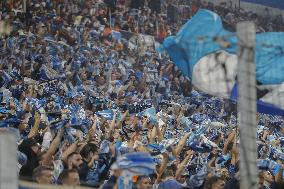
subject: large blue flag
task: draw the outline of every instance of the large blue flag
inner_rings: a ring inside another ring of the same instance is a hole
[[[221,18],[215,13],[208,10],[203,9],[198,11],[196,15],[183,26],[176,36],[171,36],[166,38],[162,46],[159,50],[166,50],[178,68],[187,76],[192,79],[192,83],[199,89],[210,94],[228,98],[232,97],[235,90],[233,90],[236,83],[237,69],[238,60],[236,55],[238,50],[238,40],[235,33],[227,31],[223,27]],[[281,95],[284,91],[284,87],[280,87],[284,80],[284,33],[269,32],[271,33],[262,33],[256,35],[256,50],[255,54],[256,70],[256,78],[259,83],[268,88],[271,84],[277,87],[269,90],[258,101],[258,112],[277,114],[284,115],[284,104],[280,104]],[[270,97],[272,97],[280,100],[277,102]],[[273,104],[278,107],[271,106],[267,103]],[[236,100],[236,98],[231,99]]]
[[[163,47],[170,55],[174,62],[185,75],[192,78],[194,66],[197,64],[200,59],[212,53],[223,50],[231,54],[237,54],[237,41],[236,34],[228,31],[223,28],[222,21],[220,17],[216,13],[203,9],[198,11],[196,15],[183,26],[176,36],[170,36],[164,40]],[[263,84],[281,84],[284,80],[284,33],[268,33],[256,34],[256,71],[257,81]]]
[[[184,74],[192,78],[193,68],[201,58],[211,53],[221,50],[222,48],[219,44],[215,42],[216,36],[225,37],[229,37],[233,34],[223,29],[221,18],[215,13],[208,10],[200,10],[196,15],[183,26],[176,36],[171,36],[165,39],[163,44],[163,48],[167,51],[174,62]],[[236,52],[236,46],[235,49],[226,49],[232,52]]]

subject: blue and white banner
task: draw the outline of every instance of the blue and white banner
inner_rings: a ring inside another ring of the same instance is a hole
[[[149,108],[144,111],[144,115],[148,117],[151,124],[157,124],[158,121],[156,115],[156,110],[153,106],[152,108]]]
[[[222,21],[220,17],[215,13],[208,10],[203,9],[198,11],[196,15],[183,26],[176,36],[171,36],[165,39],[162,47],[168,52],[175,63],[184,74],[192,78],[194,66],[204,57],[210,54],[223,50],[230,54],[237,55],[237,39],[236,34],[228,31],[223,28]],[[284,47],[284,33],[280,32],[270,32],[266,33],[257,34],[256,39],[256,53],[255,57],[256,63],[256,71],[257,81],[263,84],[281,84],[284,80],[284,54],[281,52]]]
[[[192,79],[192,83],[199,89],[212,95],[229,98],[236,81],[237,65],[238,40],[235,33],[227,31],[223,27],[221,18],[215,13],[201,8],[196,15],[183,26],[176,36],[171,36],[165,39],[163,46],[159,50],[166,50],[176,65],[183,73],[185,75]],[[259,84],[266,86],[269,85],[275,85],[279,87],[284,81],[284,55],[283,51],[284,47],[284,33],[280,32],[270,32],[266,33],[261,33],[256,35],[256,50],[255,54],[256,70],[256,78]],[[279,93],[266,96],[266,99],[270,99],[272,95],[274,99],[280,99]],[[283,110],[284,106],[278,103],[269,102],[269,100],[267,102],[275,104]]]

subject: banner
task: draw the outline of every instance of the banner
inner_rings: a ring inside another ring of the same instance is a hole
[[[185,75],[192,79],[192,84],[199,89],[209,94],[225,98],[229,97],[234,85],[237,72],[237,47],[238,39],[235,33],[225,30],[222,23],[220,16],[215,13],[205,9],[200,9],[194,17],[187,22],[175,36],[170,36],[165,39],[162,46],[156,50],[161,51],[166,50],[172,59],[174,63],[182,72]],[[273,113],[280,115],[284,115],[284,105],[279,104],[279,102],[274,103],[273,99],[281,99],[283,89],[281,87],[284,80],[284,55],[281,51],[284,47],[284,32],[269,32],[265,33],[260,33],[256,35],[255,61],[256,63],[256,78],[259,84],[266,85],[275,85],[277,89],[266,91],[265,96],[259,98],[259,101],[276,105],[268,108],[275,108],[277,105],[277,111],[273,109]],[[268,112],[272,113],[271,109],[267,111],[267,104],[262,103],[258,110],[260,113]]]
[[[276,8],[284,10],[284,1],[282,0],[242,0],[240,1],[251,3],[257,4],[270,7]]]

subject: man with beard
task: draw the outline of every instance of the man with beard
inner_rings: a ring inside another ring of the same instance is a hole
[[[97,161],[99,160],[98,149],[96,145],[91,143],[89,143],[85,145],[80,152],[81,155],[83,159],[82,162],[83,160],[79,174],[80,176],[80,180],[84,182],[87,182],[87,177],[89,173],[93,167],[95,163],[95,161]]]
[[[74,169],[79,171],[80,170],[83,163],[82,157],[79,153],[75,152],[71,153],[67,158],[67,167],[69,170]]]

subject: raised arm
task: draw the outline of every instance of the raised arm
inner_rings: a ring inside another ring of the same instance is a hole
[[[60,144],[60,142],[64,132],[64,129],[61,129],[56,136],[49,147],[49,148],[45,154],[43,155],[42,160],[42,164],[45,165],[49,165],[52,161],[52,157],[56,152]]]
[[[96,128],[97,122],[97,118],[98,117],[94,116],[92,118],[93,123],[91,128],[89,130],[88,135],[87,139],[88,137],[88,141],[92,140],[94,136]]]
[[[168,159],[169,159],[169,155],[166,151],[164,154],[163,152],[163,159],[160,167],[158,171],[157,176],[156,182],[157,184],[160,183],[161,179],[162,176],[167,167]]]
[[[76,151],[77,149],[77,145],[78,147],[79,140],[76,140],[73,144],[68,147],[63,153],[61,159],[63,162],[67,162],[67,158],[69,155],[70,154]]]
[[[179,142],[177,147],[175,151],[174,149],[175,153],[175,156],[178,157],[187,140],[190,135],[190,133],[186,133],[183,137]]]
[[[236,136],[234,142],[232,149],[232,153],[231,154],[232,156],[231,161],[231,165],[234,165],[235,166],[237,162],[238,158],[237,142]]]
[[[155,125],[156,129],[156,133],[158,137],[158,142],[161,142],[164,138],[162,133],[158,125]]]
[[[40,113],[36,112],[35,115],[35,121],[33,127],[32,126],[31,130],[28,135],[28,138],[33,138],[38,134],[40,122]]]
[[[116,112],[114,112],[114,114],[110,127],[110,131],[114,131],[115,130],[116,116]]]
[[[283,165],[281,160],[278,160],[277,162],[280,166],[280,170],[278,172],[275,176],[275,182],[280,185],[283,185],[283,175],[284,165]]]
[[[125,120],[129,112],[127,109],[123,114],[121,119],[118,123],[117,125],[119,129],[120,127],[121,129],[123,121]]]
[[[236,133],[235,129],[234,131],[230,133],[226,141],[225,142],[223,150],[223,154],[226,154],[228,149],[228,146],[230,143],[231,142],[234,140]]]
[[[155,138],[157,134],[157,131],[155,126],[154,126],[151,131],[149,141],[150,143],[154,143],[155,142]]]
[[[186,156],[182,162],[178,167],[177,171],[176,172],[176,176],[175,174],[176,179],[179,179],[184,169],[188,163],[191,157],[194,153],[194,152],[193,150],[189,150],[188,152],[187,150]]]

